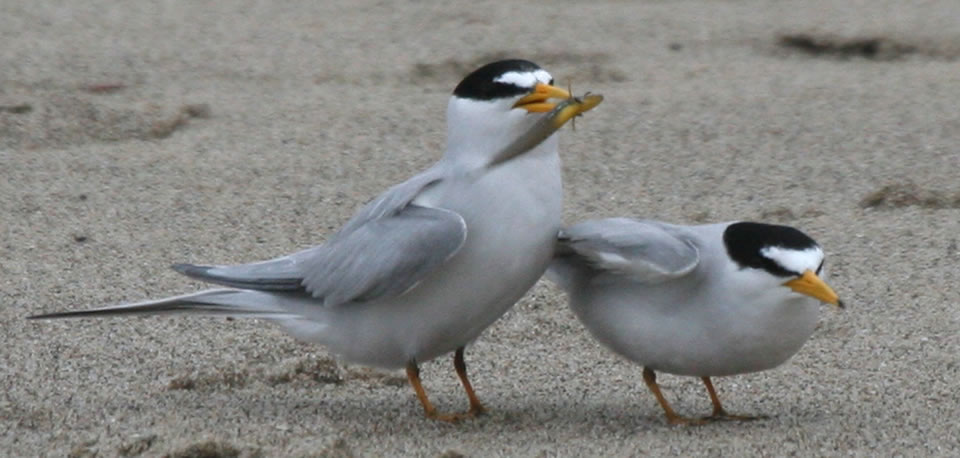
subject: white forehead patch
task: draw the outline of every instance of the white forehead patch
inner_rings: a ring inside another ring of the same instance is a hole
[[[761,249],[761,254],[765,257],[775,262],[783,268],[789,271],[801,274],[807,270],[815,271],[820,265],[824,257],[821,247],[816,246],[801,250],[771,246]]]
[[[509,84],[524,88],[533,88],[537,82],[549,84],[553,77],[549,73],[542,69],[539,69],[532,72],[517,72],[513,71],[505,73],[494,79],[494,82]]]

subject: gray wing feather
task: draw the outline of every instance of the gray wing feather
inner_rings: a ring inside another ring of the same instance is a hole
[[[314,247],[289,255],[265,261],[238,265],[225,265],[209,266],[186,264],[175,264],[171,268],[185,275],[204,281],[231,287],[271,291],[288,291],[302,289],[305,274],[303,265],[311,264],[310,259],[324,257],[330,246],[344,239],[368,222],[393,215],[401,211],[423,190],[440,180],[441,175],[435,168],[392,187],[361,208],[326,244]]]
[[[699,264],[699,252],[694,243],[671,226],[653,221],[638,221],[625,218],[606,219],[585,221],[563,230],[559,237],[558,256],[579,256],[594,270],[606,271],[648,283],[658,283],[682,276],[693,270]]]
[[[345,237],[333,240],[303,264],[305,275],[302,284],[314,297],[323,298],[325,305],[341,304],[351,301],[362,301],[401,294],[418,284],[424,276],[456,254],[466,239],[466,224],[459,214],[447,210],[410,205],[395,216],[368,221]]]
[[[416,206],[410,204],[421,192],[440,181],[443,177],[438,169],[431,169],[391,188],[363,207],[335,234],[324,244],[286,256],[262,262],[228,266],[204,266],[185,264],[173,265],[174,269],[188,276],[209,282],[232,287],[266,291],[284,291],[305,290],[317,298],[322,298],[325,305],[334,305],[354,301],[364,301],[403,293],[418,284],[425,275],[456,254],[466,239],[466,225],[461,216],[448,210]]]
[[[440,167],[436,166],[420,174],[415,176],[404,182],[393,186],[360,209],[338,232],[334,237],[343,236],[351,233],[369,221],[384,217],[393,215],[401,211],[423,191],[441,181],[443,177]]]
[[[295,256],[287,256],[277,259],[249,264],[221,266],[208,266],[188,264],[176,264],[172,266],[173,269],[187,276],[208,282],[230,287],[268,291],[290,291],[302,289],[301,283],[302,279],[296,264]]]

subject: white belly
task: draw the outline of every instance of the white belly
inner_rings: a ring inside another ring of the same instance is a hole
[[[760,371],[778,366],[798,351],[814,331],[817,321],[819,303],[803,296],[784,301],[767,301],[763,303],[727,303],[718,297],[711,303],[708,297],[688,298],[683,302],[679,296],[675,302],[650,300],[667,296],[651,292],[650,288],[608,287],[570,301],[574,311],[592,334],[604,345],[628,359],[655,370],[680,375],[703,376],[720,376]]]

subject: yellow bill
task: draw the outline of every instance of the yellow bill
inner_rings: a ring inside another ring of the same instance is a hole
[[[553,88],[566,94],[567,98],[555,103],[548,103],[552,107],[546,115],[541,117],[531,128],[505,147],[493,157],[488,166],[494,166],[518,156],[532,149],[558,130],[568,121],[594,108],[603,101],[603,96],[598,94],[587,94],[581,97],[573,97],[566,91],[547,85],[542,85],[548,88]],[[546,104],[549,102],[531,102],[535,104]],[[524,98],[530,98],[533,94]]]
[[[806,270],[802,276],[791,280],[784,283],[784,285],[790,288],[797,293],[809,296],[826,303],[834,305],[840,308],[845,308],[843,303],[833,289],[829,286],[811,270]]]
[[[549,102],[549,99],[567,99],[571,98],[571,94],[566,90],[550,85],[543,83],[537,83],[532,93],[522,98],[515,103],[514,108],[523,108],[530,112],[546,113],[551,111],[556,107],[555,103]]]

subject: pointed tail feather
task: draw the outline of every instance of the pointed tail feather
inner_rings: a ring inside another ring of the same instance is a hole
[[[257,291],[233,289],[213,289],[195,293],[156,300],[84,310],[60,312],[30,316],[32,320],[47,319],[96,317],[130,315],[185,314],[262,318],[267,319],[287,319],[300,316],[282,307],[282,297]]]

